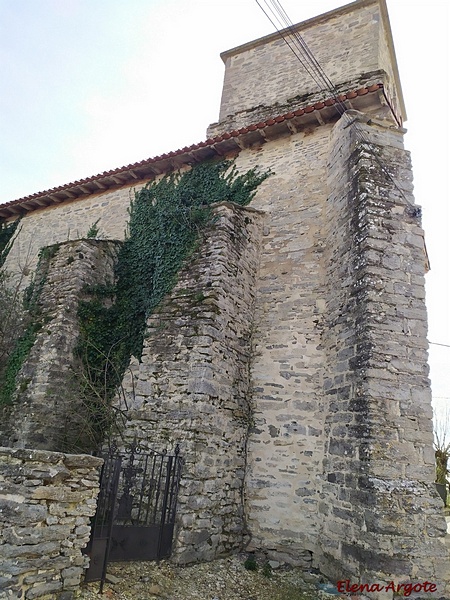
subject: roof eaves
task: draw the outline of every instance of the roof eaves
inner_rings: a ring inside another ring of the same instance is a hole
[[[330,98],[241,128],[226,132],[198,143],[173,151],[108,171],[11,201],[0,206],[0,218],[10,218],[57,203],[75,200],[84,196],[103,193],[111,189],[115,189],[151,179],[158,175],[170,172],[183,166],[218,156],[238,151],[244,147],[240,138],[256,136],[261,133],[260,141],[264,141],[264,132],[289,121],[298,120],[315,112],[328,110],[338,103],[343,103],[384,89],[382,83],[375,84],[341,94],[335,98]]]

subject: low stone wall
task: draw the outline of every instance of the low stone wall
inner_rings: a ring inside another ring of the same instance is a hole
[[[73,455],[37,450],[0,448],[0,554],[2,558],[0,569],[0,599],[6,598],[71,600],[80,583],[83,572],[89,559],[80,552],[88,543],[90,532],[89,519],[95,512],[99,478],[97,474],[103,460],[87,455]]]

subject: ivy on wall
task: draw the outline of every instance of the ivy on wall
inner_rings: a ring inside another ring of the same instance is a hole
[[[0,222],[0,269],[2,269],[11,248],[13,241],[13,237],[20,223],[20,219],[18,219],[10,223]]]
[[[131,356],[141,358],[146,320],[176,282],[178,273],[185,262],[198,246],[200,234],[213,219],[213,203],[224,201],[245,205],[251,201],[258,186],[271,174],[254,168],[240,175],[233,161],[224,160],[219,162],[203,162],[182,173],[173,173],[149,184],[136,194],[130,208],[127,236],[119,254],[115,273],[116,281],[114,285],[99,287],[89,290],[92,300],[80,303],[79,313],[81,333],[77,351],[90,375],[91,382],[102,388],[102,394],[111,396],[120,383]]]
[[[37,334],[42,327],[43,321],[40,304],[40,296],[47,277],[50,261],[59,249],[59,245],[54,245],[41,250],[36,271],[36,277],[30,284],[24,293],[23,300],[23,306],[24,310],[22,320],[23,333],[18,337],[10,351],[7,362],[0,374],[0,406],[8,405],[12,403],[16,391],[17,383],[17,377],[35,342]]]
[[[20,332],[22,324],[22,312],[16,289],[11,284],[10,274],[5,271],[4,265],[13,243],[15,234],[20,222],[20,218],[15,221],[8,223],[4,221],[0,222],[0,404],[1,406],[4,386],[5,371],[14,351],[14,346],[20,336]]]

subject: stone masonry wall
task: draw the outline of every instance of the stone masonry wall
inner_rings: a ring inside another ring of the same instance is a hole
[[[249,374],[255,281],[258,264],[261,214],[257,211],[229,204],[220,204],[215,211],[219,218],[190,262],[180,275],[177,285],[148,322],[145,345],[141,363],[133,362],[124,383],[129,422],[123,436],[125,441],[137,440],[142,445],[155,449],[172,448],[179,442],[184,464],[178,500],[178,522],[173,559],[180,563],[209,560],[242,547],[245,534],[243,483],[246,470],[248,431],[251,425],[251,399],[249,393]]]
[[[26,284],[37,265],[39,251],[44,247],[69,241],[73,241],[86,237],[90,227],[96,222],[99,229],[98,239],[105,240],[123,240],[128,219],[128,210],[135,191],[141,188],[142,183],[135,187],[128,187],[95,195],[90,195],[82,199],[72,200],[50,207],[30,212],[22,219],[19,231],[5,264],[5,269],[15,274],[23,276],[23,284]]]
[[[437,584],[439,595],[448,597],[450,579],[445,518],[434,485],[435,474],[430,387],[428,377],[424,288],[425,254],[419,209],[413,203],[409,158],[402,148],[402,132],[387,129],[378,122],[367,125],[363,116],[353,113],[341,120],[333,133],[329,165],[330,196],[325,215],[328,232],[326,251],[327,290],[323,345],[327,357],[323,382],[326,401],[324,415],[326,436],[323,489],[319,508],[323,525],[320,537],[322,557],[319,561],[321,570],[334,578],[372,583],[380,580],[402,582],[427,580]],[[386,598],[386,591],[373,598]]]
[[[129,421],[123,438],[156,449],[172,449],[177,442],[186,461],[180,492],[174,559],[181,563],[210,559],[242,547],[264,550],[270,557],[308,566],[315,563],[332,578],[359,581],[433,579],[450,598],[444,516],[433,486],[434,470],[424,297],[424,248],[418,208],[413,205],[409,159],[402,146],[402,134],[378,91],[364,105],[365,117],[351,110],[336,125],[337,113],[326,123],[318,111],[317,122],[263,129],[259,143],[247,148],[245,135],[235,164],[242,173],[251,167],[270,168],[274,174],[261,184],[250,209],[221,205],[216,231],[208,236],[157,313],[149,319],[142,361],[133,360],[124,382]],[[383,0],[362,0],[300,26],[309,45],[336,86],[382,80],[399,113],[404,114]],[[280,107],[306,101],[323,92],[309,83],[283,40],[271,36],[226,53],[225,85],[219,123],[210,127],[213,134],[278,114]],[[84,231],[101,215],[100,229],[108,235],[122,237],[131,190],[125,188],[26,215],[8,262],[20,271],[50,233],[60,243],[76,221]],[[386,168],[395,175],[396,185],[386,173]]]
[[[86,434],[88,427],[86,413],[74,373],[81,372],[73,353],[78,337],[79,329],[77,312],[80,300],[90,297],[85,287],[112,282],[114,275],[113,270],[119,243],[88,239],[68,242],[48,248],[35,277],[35,289],[43,288],[37,298],[41,327],[37,334],[35,342],[16,379],[16,392],[13,405],[4,409],[0,426],[0,436],[3,444],[9,446],[29,447],[60,451],[84,448],[88,442]]]
[[[327,186],[325,177],[330,126],[316,126],[292,136],[267,143],[258,151],[242,153],[237,160],[238,167],[244,170],[255,164],[271,168],[274,174],[262,185],[252,205],[265,212],[259,275],[257,285],[254,331],[254,356],[251,369],[254,422],[248,444],[248,472],[246,480],[246,502],[248,521],[252,536],[250,547],[263,549],[273,558],[310,566],[312,553],[316,548],[319,526],[318,507],[323,456],[322,366],[324,358],[321,346],[322,322],[325,309],[325,296],[323,266],[323,213],[327,195]]]
[[[52,600],[72,600],[89,559],[80,552],[88,543],[90,532],[89,519],[95,512],[99,470],[103,460],[85,455],[72,455],[25,449],[13,449],[0,447],[0,599],[14,598]]]
[[[316,98],[312,101],[323,100],[333,94],[322,89],[323,85],[318,84],[301,64],[285,41],[277,33],[222,53],[225,64],[224,83],[219,118],[220,126],[210,128],[209,134],[232,130],[281,113],[276,107],[291,104],[295,99]],[[392,67],[392,49],[384,0],[368,0],[354,5],[344,7],[302,23],[296,29],[306,42],[317,60],[338,90],[342,87],[346,91],[356,88],[355,78],[360,78],[359,86],[371,80],[371,73],[378,72],[378,81],[384,81],[391,94],[392,100],[397,112],[401,113],[403,109],[399,98],[401,94]],[[264,112],[265,107],[272,107],[272,114],[268,115]]]

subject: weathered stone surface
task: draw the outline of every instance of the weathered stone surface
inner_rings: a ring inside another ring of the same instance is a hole
[[[0,521],[2,521],[8,525],[14,522],[19,526],[23,526],[40,523],[45,519],[46,513],[45,507],[38,505],[29,505],[25,503],[25,496],[19,495],[19,494],[15,497],[20,497],[21,502],[17,502],[13,500],[4,499],[0,497]]]
[[[52,486],[41,486],[43,487],[38,487],[33,490],[32,498],[37,499],[56,500],[60,502],[68,502],[66,503],[78,502],[83,499],[83,492],[76,492],[63,488]]]
[[[185,464],[179,494],[175,561],[188,562],[208,559],[244,546],[263,551],[272,561],[319,565],[329,576],[360,578],[435,578],[444,597],[450,597],[448,552],[442,510],[433,487],[434,471],[424,296],[425,254],[418,207],[413,204],[411,171],[400,125],[404,110],[384,5],[376,0],[364,0],[299,26],[339,91],[360,89],[361,95],[346,101],[344,114],[334,106],[313,108],[299,119],[288,114],[325,97],[311,87],[286,44],[273,35],[227,52],[220,122],[209,127],[209,136],[258,123],[239,137],[236,165],[241,172],[258,165],[274,172],[260,187],[251,205],[260,212],[222,205],[216,232],[208,237],[191,265],[182,272],[177,286],[149,321],[142,363],[134,359],[124,383],[128,407],[125,440],[137,439],[145,446],[166,448],[180,442]],[[73,466],[54,454],[39,468],[37,454],[1,453],[8,483],[2,493],[2,519],[18,518],[14,527],[7,523],[7,545],[13,545],[27,526],[26,499],[35,498],[29,514],[37,529],[71,525],[75,518],[77,530],[60,544],[68,554],[84,542],[86,518],[95,510],[92,477],[79,473],[81,489],[67,478],[65,492],[54,491]],[[30,253],[33,262],[39,249],[51,242],[62,243],[100,218],[101,229],[113,239],[122,238],[132,189],[125,186],[26,214],[6,266],[18,268],[20,256]],[[43,352],[59,368],[57,347],[65,354],[70,348],[74,324],[66,332],[52,331],[54,343]],[[12,577],[43,565],[42,558],[27,558],[8,570]],[[32,380],[33,395],[41,399],[52,371],[45,369]],[[66,291],[60,261],[64,251],[55,260],[54,290]],[[72,256],[80,280],[86,276],[87,251]],[[51,423],[56,411],[41,401],[39,423]],[[33,439],[42,447],[48,438],[43,425]],[[66,500],[75,498],[86,489],[86,501],[75,506]],[[288,113],[273,126],[259,121]],[[32,435],[31,416],[20,426]],[[373,94],[365,88],[373,83],[384,85]],[[65,251],[77,250],[79,242],[70,241]],[[354,101],[365,114],[348,110]],[[94,467],[86,457],[85,472]]]
[[[62,588],[62,582],[47,582],[45,583],[36,585],[28,589],[25,593],[25,600],[31,599],[30,600],[41,597],[47,595],[53,595]]]
[[[322,487],[322,495],[332,507],[323,511],[320,568],[331,576],[342,578],[344,572],[353,578],[402,577],[414,581],[422,568],[428,579],[435,577],[441,590],[447,590],[449,576],[438,575],[439,554],[449,554],[441,542],[446,534],[446,524],[439,503],[430,487],[434,477],[434,461],[423,449],[433,447],[431,413],[422,402],[429,394],[424,322],[426,314],[423,296],[414,289],[411,273],[419,269],[425,271],[425,256],[419,219],[405,218],[412,199],[409,193],[399,193],[391,177],[409,168],[409,158],[399,145],[391,143],[393,132],[386,132],[381,123],[369,128],[358,114],[353,113],[354,127],[345,127],[345,120],[337,124],[333,132],[329,168],[330,195],[327,208],[328,237],[334,242],[326,245],[325,258],[329,286],[323,340],[328,373],[340,373],[325,380],[325,430],[329,432],[325,443],[324,470],[327,478]],[[384,135],[382,146],[373,146],[373,140]],[[395,243],[401,233],[402,244]],[[372,268],[377,263],[376,278]]]
[[[0,598],[48,598],[69,599],[73,597],[73,591],[79,586],[87,558],[80,551],[88,542],[90,530],[90,517],[94,514],[98,487],[98,475],[102,460],[97,458],[62,454],[45,451],[0,447],[0,551],[1,559]],[[15,473],[10,470],[11,464],[15,465]],[[1,492],[7,488],[7,495]]]
[[[73,353],[79,335],[78,310],[80,300],[88,298],[88,287],[109,284],[113,279],[113,268],[120,242],[87,239],[61,243],[40,263],[40,272],[36,273],[36,281],[43,281],[42,287],[38,301],[41,318],[45,325],[37,332],[36,340],[16,379],[17,386],[13,405],[3,412],[3,418],[0,422],[0,445],[39,448],[54,451],[62,450],[91,451],[86,433],[90,425],[83,419],[86,412],[77,381],[73,374],[77,369],[77,361]],[[47,480],[63,479],[66,474],[61,465],[56,473],[51,468]]]
[[[141,364],[131,364],[129,375],[123,383],[130,418],[123,435],[130,441],[136,437],[141,444],[166,448],[179,443],[184,465],[178,500],[180,519],[173,559],[181,563],[196,560],[209,560],[224,552],[240,549],[243,543],[244,519],[242,500],[245,471],[245,448],[250,421],[249,380],[250,343],[262,213],[222,202],[215,209],[218,219],[213,229],[207,232],[203,243],[187,268],[180,273],[177,286],[148,321],[145,345]],[[163,344],[158,325],[162,320],[165,324]]]

